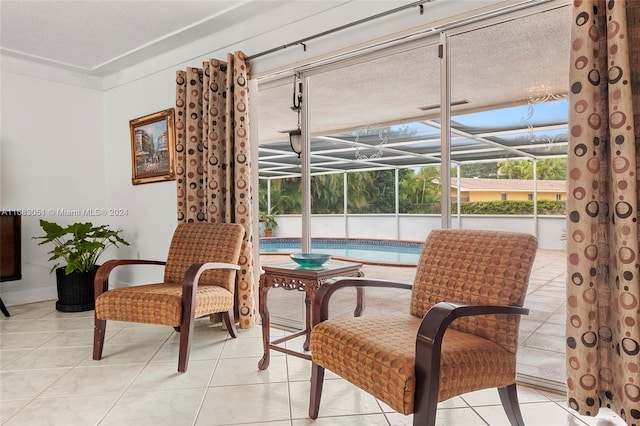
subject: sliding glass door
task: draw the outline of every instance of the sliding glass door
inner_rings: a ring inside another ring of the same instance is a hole
[[[514,15],[510,19],[490,25],[479,23],[473,27],[448,33],[447,41],[450,55],[451,115],[451,157],[455,167],[452,182],[454,227],[520,231],[538,235],[541,247],[562,249],[562,235],[565,224],[567,131],[570,22],[570,6],[542,12]],[[562,389],[565,373],[564,336],[565,308],[565,270],[563,250],[543,250],[539,254],[530,282],[526,305],[531,311],[521,322],[518,374]]]
[[[339,60],[312,64],[260,82],[259,110],[260,156],[260,206],[278,213],[277,237],[300,238],[308,232],[310,238],[350,238],[423,241],[430,231],[443,226],[520,231],[537,235],[542,248],[532,274],[527,302],[532,314],[522,322],[518,374],[525,378],[537,377],[549,387],[561,388],[564,375],[564,255],[562,237],[566,191],[567,107],[570,7],[540,6],[463,24],[455,23],[438,31]],[[271,308],[273,322],[291,326],[303,326],[303,302],[300,294],[271,291],[270,301],[282,297],[280,308]],[[378,305],[369,303],[367,310],[405,311],[408,301],[400,297],[383,295]],[[299,128],[309,141],[308,156],[295,154],[290,143],[290,133]],[[303,84],[302,121],[296,109],[298,87],[294,82],[294,73]],[[303,227],[306,199],[309,203],[309,227]],[[309,175],[308,198],[303,195],[305,173]],[[345,299],[345,313],[352,311],[351,302]],[[441,108],[443,99],[450,100],[448,111]]]
[[[310,110],[312,214],[311,237],[372,238],[398,240],[423,240],[430,227],[426,221],[439,225],[438,218],[421,216],[423,233],[416,232],[417,226],[408,228],[399,225],[398,215],[412,209],[421,197],[416,192],[415,199],[405,199],[400,204],[399,187],[415,181],[422,176],[420,170],[429,167],[438,170],[440,146],[438,131],[423,124],[426,114],[423,108],[438,102],[439,90],[437,37],[430,42],[424,40],[418,45],[390,48],[365,57],[355,58],[340,66],[314,70],[309,72],[311,106]],[[426,185],[432,195],[438,192],[438,184],[429,180]]]

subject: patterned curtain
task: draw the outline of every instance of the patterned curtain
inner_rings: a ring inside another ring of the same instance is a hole
[[[584,415],[595,416],[602,405],[618,413],[629,425],[640,425],[640,292],[638,206],[640,184],[640,2],[636,0],[575,0],[572,24],[570,90],[567,249],[568,260],[566,341],[568,402],[570,407]]]
[[[176,162],[178,213],[178,222],[200,222],[239,223],[245,226],[245,236],[236,283],[236,308],[241,329],[251,327],[255,320],[253,277],[253,245],[251,197],[252,197],[248,108],[248,65],[242,52],[227,55],[227,62],[212,59],[204,63],[202,69],[192,68],[176,72]]]

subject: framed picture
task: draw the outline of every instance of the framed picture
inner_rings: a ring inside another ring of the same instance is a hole
[[[165,110],[142,117],[130,120],[130,132],[132,159],[132,181],[133,185],[146,183],[171,180],[175,180],[174,152],[175,148],[174,108]]]

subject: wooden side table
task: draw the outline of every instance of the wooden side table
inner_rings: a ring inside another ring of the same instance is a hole
[[[260,370],[268,368],[270,361],[270,350],[276,350],[291,355],[311,360],[311,355],[296,351],[278,345],[303,335],[307,336],[303,345],[305,351],[309,350],[309,339],[311,330],[312,306],[317,290],[329,279],[342,276],[355,277],[362,277],[361,263],[338,261],[330,260],[321,267],[317,268],[303,268],[294,262],[263,266],[264,273],[260,276],[259,285],[259,311],[262,322],[262,333],[264,349],[264,355],[257,365]],[[281,288],[287,290],[305,291],[305,329],[301,331],[270,342],[270,316],[267,304],[267,293],[272,288]],[[354,312],[354,316],[360,316],[364,309],[364,288],[356,288],[357,294],[356,308]]]

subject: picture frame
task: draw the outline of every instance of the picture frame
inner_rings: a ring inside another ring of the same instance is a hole
[[[129,121],[130,131],[132,162],[132,185],[163,181],[175,180],[175,115],[174,108],[164,110],[135,119]]]

